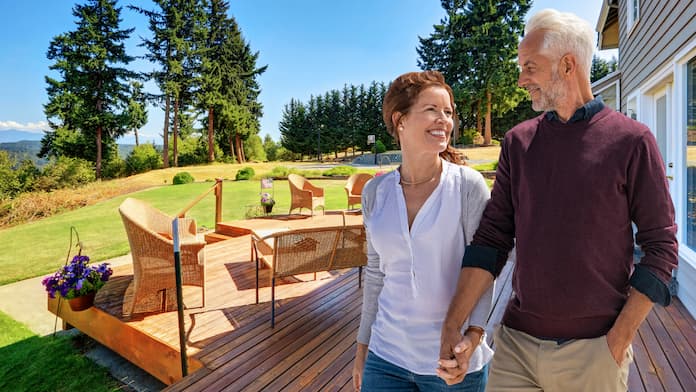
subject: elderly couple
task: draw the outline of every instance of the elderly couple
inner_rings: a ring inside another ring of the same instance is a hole
[[[603,105],[601,98],[592,96],[589,77],[593,50],[593,31],[587,22],[571,14],[544,9],[530,19],[518,49],[519,85],[529,91],[534,109],[545,113],[511,128],[503,140],[492,193],[479,173],[463,165],[447,142],[457,122],[452,91],[438,71],[407,73],[395,79],[384,98],[383,118],[388,130],[402,148],[403,162],[399,169],[369,181],[362,194],[364,220],[368,235],[368,260],[362,314],[353,373],[355,391],[626,391],[632,339],[654,304],[669,305],[670,296],[667,284],[677,263],[676,227],[662,159],[649,128]],[[485,340],[485,328],[491,305],[494,282],[514,246],[517,255],[513,275],[513,294],[494,337],[495,355]],[[637,228],[635,240],[645,254],[637,265],[633,261],[634,236],[632,222]]]

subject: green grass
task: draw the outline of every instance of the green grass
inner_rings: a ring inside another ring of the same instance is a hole
[[[477,165],[473,165],[472,168],[478,171],[496,171],[498,162],[496,161],[494,162],[486,163]]]
[[[99,366],[84,356],[76,346],[82,345],[83,336],[79,335],[75,337],[61,336],[54,336],[39,337],[27,329],[24,325],[13,320],[4,313],[0,312],[0,379],[0,390],[5,391],[116,391],[120,390],[119,384],[109,376],[107,370]]]
[[[9,244],[0,255],[0,285],[28,278],[51,274],[65,262],[70,241],[70,227],[74,226],[78,232],[86,255],[90,256],[92,262],[100,261],[127,254],[130,250],[117,206],[127,197],[126,195],[30,223],[0,230],[0,243]],[[206,190],[213,186],[214,182],[201,182],[183,185],[167,185],[148,189],[128,195],[145,201],[168,214],[175,215]],[[227,181],[223,183],[223,221],[243,219],[248,205],[259,205],[260,181]],[[312,184],[325,188],[326,209],[345,209],[346,203],[344,187],[345,179],[335,180],[312,180]],[[195,219],[199,227],[214,228],[215,197],[210,193],[186,215]],[[276,180],[274,185],[275,213],[286,213],[290,202],[289,187],[286,181]],[[76,248],[72,248],[71,256],[75,254]]]

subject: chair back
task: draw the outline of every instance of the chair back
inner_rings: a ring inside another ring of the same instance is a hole
[[[351,175],[348,179],[346,184],[344,187],[348,200],[348,208],[350,209],[353,205],[361,203],[361,194],[364,187],[367,182],[373,178],[373,175],[366,173],[356,173]]]
[[[278,276],[284,276],[329,270],[341,229],[339,226],[330,228],[319,228],[301,229],[281,232],[274,234],[273,275]]]

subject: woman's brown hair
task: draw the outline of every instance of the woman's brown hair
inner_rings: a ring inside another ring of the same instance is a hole
[[[394,123],[392,114],[397,112],[403,115],[407,114],[417,99],[418,95],[424,90],[431,87],[439,87],[443,88],[448,92],[450,99],[450,103],[453,109],[455,108],[453,93],[451,87],[446,83],[442,74],[437,71],[425,71],[421,72],[412,72],[404,74],[396,78],[391,84],[383,100],[383,120],[386,126],[388,132],[395,140],[399,144],[400,142],[397,129],[398,124]],[[439,154],[445,160],[458,164],[465,164],[456,151],[448,144],[447,148]],[[453,129],[458,128],[458,118],[455,110],[453,113]]]

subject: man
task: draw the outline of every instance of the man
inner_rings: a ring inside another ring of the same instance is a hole
[[[439,376],[449,383],[460,381],[474,342],[460,334],[460,328],[480,296],[501,271],[514,244],[517,253],[513,277],[513,294],[494,338],[496,350],[491,366],[487,391],[627,391],[628,368],[632,358],[631,341],[655,302],[666,307],[671,300],[667,284],[677,263],[676,226],[663,163],[654,138],[647,127],[603,105],[601,97],[593,98],[589,82],[594,34],[588,23],[572,14],[544,9],[530,19],[517,52],[520,68],[519,85],[529,92],[535,110],[546,112],[513,128],[505,135],[491,197],[471,245],[466,249],[458,286],[443,326]],[[637,228],[635,240],[645,254],[637,265],[633,266],[633,221]]]

